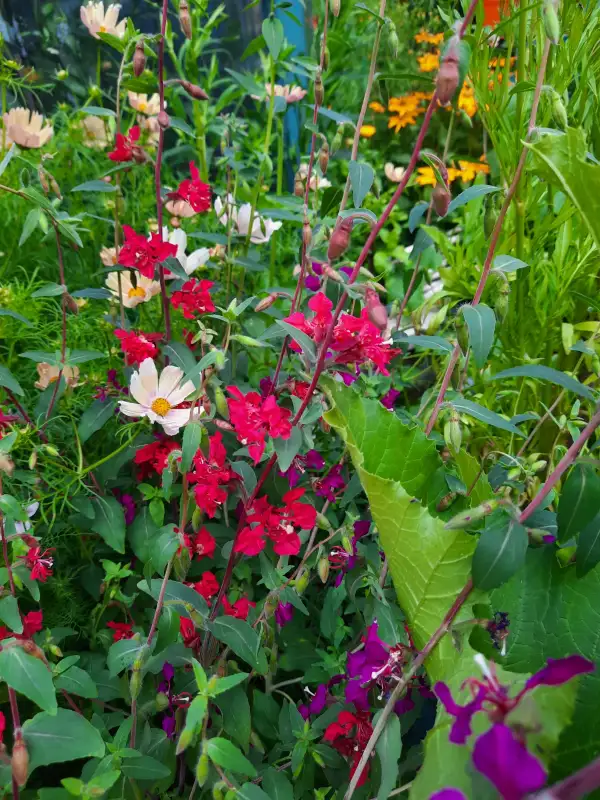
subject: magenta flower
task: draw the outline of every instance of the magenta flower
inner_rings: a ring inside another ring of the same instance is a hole
[[[368,695],[370,687],[377,685],[387,692],[389,678],[399,678],[402,674],[402,667],[404,663],[404,652],[405,648],[401,645],[391,647],[381,640],[378,635],[378,626],[375,621],[369,627],[361,648],[349,654],[347,661],[347,674],[350,679],[346,686],[345,695],[347,702],[353,702],[358,711],[370,709]]]
[[[280,628],[283,627],[292,620],[294,612],[294,608],[291,603],[282,603],[280,602],[277,607],[275,611],[275,619],[277,624]]]
[[[402,394],[397,390],[393,388],[390,388],[387,393],[380,398],[380,402],[387,410],[392,410],[398,397]]]
[[[312,716],[320,715],[326,706],[328,691],[328,684],[319,684],[309,704],[303,704],[299,706],[300,713],[305,720]]]
[[[467,800],[463,792],[457,789],[453,788],[445,788],[431,795],[429,800]]]
[[[308,451],[305,456],[299,455],[295,456],[289,468],[284,472],[279,472],[280,475],[287,478],[291,489],[295,488],[299,483],[305,471],[310,470],[319,471],[323,469],[325,465],[325,461],[318,451],[313,449]]]
[[[560,659],[555,659],[549,658],[546,666],[541,669],[528,680],[525,687],[525,691],[529,691],[540,685],[556,686],[567,682],[577,675],[588,673],[594,671],[595,667],[593,663],[578,655],[574,655]]]
[[[541,762],[529,752],[523,743],[516,739],[511,728],[503,724],[495,724],[489,731],[478,738],[473,751],[473,761],[475,768],[492,783],[504,800],[520,800],[543,786],[546,781],[547,773]]]
[[[313,275],[308,275],[305,279],[305,287],[310,291],[315,292],[319,291],[321,285],[320,280],[317,276]]]
[[[471,726],[472,716],[483,708],[483,702],[487,697],[488,691],[483,685],[479,690],[475,698],[470,702],[463,706],[455,702],[451,695],[449,687],[441,682],[437,682],[434,687],[434,691],[437,696],[444,706],[448,714],[455,717],[449,736],[450,741],[456,744],[464,744],[472,733]]]
[[[346,485],[346,481],[341,473],[343,466],[342,464],[337,464],[330,469],[326,476],[317,482],[316,495],[324,497],[331,502],[335,502],[338,493],[345,489]]]

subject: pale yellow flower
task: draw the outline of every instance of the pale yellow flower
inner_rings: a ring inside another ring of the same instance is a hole
[[[275,84],[274,89],[274,93],[276,97],[283,97],[287,104],[295,103],[303,99],[307,93],[307,91],[301,87],[296,85],[283,85]],[[269,101],[273,90],[270,83],[265,83],[266,100]],[[252,95],[253,99],[260,100],[261,98],[256,95]]]
[[[100,258],[102,262],[105,266],[115,266],[118,262],[116,248],[114,247],[106,248],[108,247],[103,247],[100,252]]]
[[[44,125],[44,117],[40,114],[21,107],[16,107],[3,114],[4,135],[0,141],[4,140],[4,144],[7,149],[13,142],[24,148],[42,148],[53,135],[53,127],[49,124]]]
[[[38,381],[34,384],[36,388],[43,390],[58,380],[61,371],[59,365],[52,365],[46,362],[37,363],[36,367],[39,377]],[[73,367],[65,366],[62,372],[62,376],[66,381],[67,385],[71,387],[78,385],[79,371],[79,367]]]
[[[390,162],[387,162],[384,167],[384,171],[387,178],[392,182],[399,183],[402,179],[405,172],[405,168],[401,166],[394,166],[394,164]]]
[[[81,121],[80,126],[83,132],[83,136],[84,144],[94,149],[103,150],[109,143],[105,122],[103,118],[92,115],[88,115]]]
[[[114,272],[109,273],[105,283],[107,287],[117,300],[119,297],[118,275],[121,274],[121,284],[123,300],[123,305],[127,308],[133,308],[142,303],[149,301],[151,298],[160,293],[160,284],[157,282],[139,274],[137,276],[136,286],[133,285],[130,275],[128,271],[123,271],[119,273]]]
[[[156,92],[150,96],[144,93],[139,94],[128,90],[128,97],[129,103],[133,109],[148,116],[157,116],[160,110],[160,101],[159,96]]]
[[[104,6],[104,2],[90,2],[80,7],[80,16],[83,23],[94,38],[99,39],[98,33],[106,33],[111,34],[119,38],[123,38],[128,20],[124,19],[118,22],[118,18],[121,7],[119,4],[112,4],[108,5],[105,12]]]

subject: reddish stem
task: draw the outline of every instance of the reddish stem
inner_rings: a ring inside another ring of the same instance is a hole
[[[62,327],[61,336],[61,368],[55,384],[53,392],[45,418],[45,424],[49,419],[55,404],[58,391],[63,374],[66,350],[67,328],[67,288],[65,280],[65,274],[63,256],[58,226],[56,220],[52,217],[50,217],[55,232],[59,269],[59,274],[60,284],[63,290],[61,301]]]
[[[161,171],[164,147],[164,132],[163,127],[159,125],[159,137],[155,167],[155,189],[157,212],[158,235],[163,242],[163,210],[161,192]],[[164,88],[164,54],[168,5],[168,0],[163,0],[161,22],[161,33],[158,45],[158,72],[159,104],[160,112],[165,113]],[[171,339],[171,329],[169,300],[167,295],[164,266],[159,264],[159,277],[166,338],[168,343]]]

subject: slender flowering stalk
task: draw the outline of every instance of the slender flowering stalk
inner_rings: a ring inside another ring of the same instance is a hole
[[[54,217],[49,217],[54,228],[56,241],[59,270],[59,278],[62,289],[61,304],[61,315],[62,319],[61,336],[61,367],[55,385],[45,418],[45,424],[49,420],[56,401],[58,391],[63,374],[66,351],[67,327],[67,288],[65,280],[65,274],[63,256],[58,225]]]
[[[476,305],[480,302],[492,265],[503,224],[510,205],[517,189],[524,167],[528,152],[527,144],[524,143],[513,179],[507,193],[491,236],[490,243],[478,285],[471,305]],[[438,416],[456,364],[460,355],[460,345],[456,343],[445,372],[435,405],[425,430],[427,436],[431,433]],[[550,39],[546,39],[537,79],[529,122],[526,143],[535,127],[538,108],[551,45]]]
[[[164,128],[160,124],[155,169],[155,188],[157,212],[157,220],[159,241],[163,243],[163,210],[161,192],[161,173],[164,145]],[[168,0],[163,0],[161,22],[161,33],[158,45],[158,79],[160,115],[165,115],[164,80],[164,55],[168,5]],[[159,264],[159,275],[165,330],[167,342],[171,340],[170,308],[166,288],[164,266]]]

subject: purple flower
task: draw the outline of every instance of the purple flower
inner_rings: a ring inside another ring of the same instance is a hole
[[[309,450],[305,456],[299,455],[295,456],[289,468],[284,472],[279,471],[280,475],[287,478],[291,490],[295,488],[299,483],[303,475],[306,470],[320,470],[324,468],[325,464],[324,460],[317,450]]]
[[[312,270],[318,277],[322,276],[323,272],[323,266],[321,262],[318,262],[314,261],[312,262],[311,263]]]
[[[339,271],[344,273],[348,278],[350,277],[353,271],[353,268],[348,266],[344,266],[339,269]]]
[[[119,490],[115,489],[113,493],[120,504],[123,506],[125,514],[125,521],[127,525],[131,525],[135,518],[135,502],[133,498],[130,494],[122,493]]]
[[[305,460],[305,465],[307,469],[312,470],[318,471],[322,470],[325,466],[325,462],[323,458],[319,452],[315,449],[311,449],[306,453]]]
[[[272,379],[268,377],[264,377],[259,381],[259,385],[260,393],[262,397],[268,397],[272,392],[274,387]]]
[[[282,603],[280,602],[277,607],[275,611],[275,619],[277,624],[280,628],[283,627],[292,620],[294,612],[294,608],[291,603]]]
[[[387,393],[380,398],[380,402],[387,410],[392,410],[396,401],[401,394],[402,393],[393,388],[390,388]]]
[[[175,734],[176,723],[175,716],[164,715],[161,725],[167,736],[170,739],[174,738]]]
[[[347,675],[351,679],[346,686],[345,693],[346,700],[353,703],[358,710],[369,710],[368,692],[371,682],[376,679],[389,660],[389,647],[378,636],[378,626],[375,621],[368,629],[363,645],[360,649],[348,654],[347,662]]]
[[[346,386],[350,386],[358,380],[360,373],[358,366],[353,373],[341,371],[337,373],[341,378],[343,382]]]
[[[317,276],[313,275],[308,275],[305,279],[305,286],[309,291],[316,292],[320,289],[320,280]]]
[[[467,800],[466,796],[460,790],[453,788],[445,788],[431,795],[429,800]]]
[[[165,680],[170,682],[173,678],[175,673],[173,665],[168,662],[164,663],[162,671]]]
[[[369,533],[371,522],[370,520],[356,520],[353,525],[354,534],[356,539],[359,539]]]
[[[326,705],[328,690],[328,684],[319,684],[308,706],[304,704],[299,706],[299,711],[305,720],[312,716],[321,714]]]
[[[395,703],[394,708],[395,713],[399,716],[407,713],[412,710],[415,706],[414,700],[412,698],[410,690],[408,690],[405,696],[400,700]]]
[[[588,673],[594,671],[595,667],[592,662],[578,655],[573,655],[568,657],[557,659],[549,658],[546,666],[541,669],[530,678],[528,680],[525,687],[525,691],[529,691],[539,685],[556,686],[567,682],[577,675]]]
[[[452,726],[449,737],[450,741],[456,744],[464,744],[472,732],[471,727],[472,716],[483,707],[483,701],[487,698],[488,692],[487,687],[482,685],[479,690],[475,698],[470,702],[463,706],[456,703],[452,697],[449,687],[441,682],[437,682],[434,687],[434,691],[437,696],[444,706],[447,713],[455,717],[455,721]]]
[[[325,477],[318,481],[316,495],[324,497],[331,502],[335,502],[337,492],[346,488],[346,482],[341,474],[343,466],[342,464],[337,464],[331,468]]]
[[[473,751],[473,761],[475,768],[491,782],[504,800],[520,800],[543,786],[546,781],[547,773],[540,761],[528,751],[524,744],[516,739],[511,729],[505,724],[495,724],[489,731],[478,738]]]

